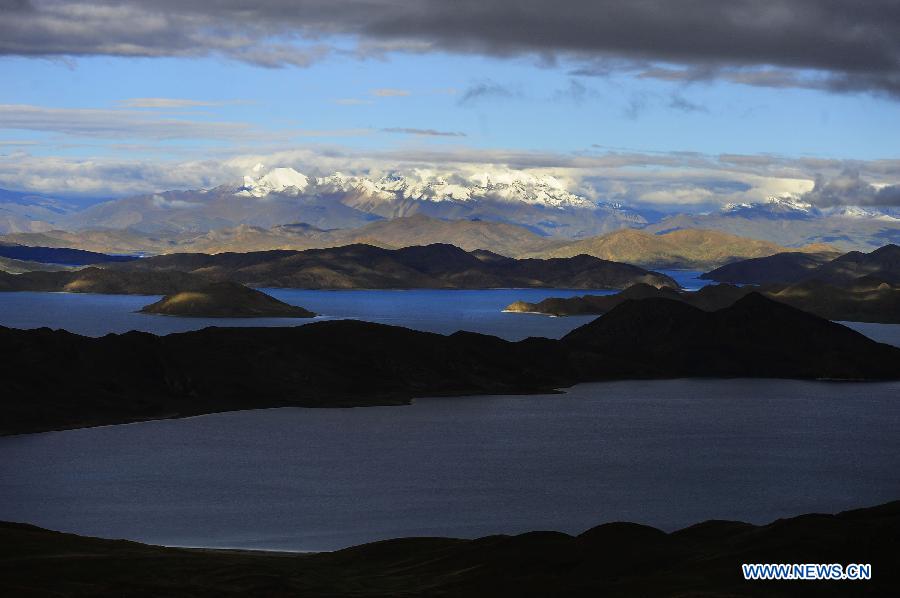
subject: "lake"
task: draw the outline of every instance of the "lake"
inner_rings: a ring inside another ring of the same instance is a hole
[[[432,290],[365,290],[331,291],[294,289],[262,289],[280,300],[304,307],[323,315],[315,319],[269,318],[236,319],[232,318],[178,318],[135,313],[143,306],[158,300],[158,296],[109,295],[62,293],[0,293],[0,325],[18,328],[52,327],[61,328],[84,335],[94,336],[138,330],[160,334],[189,331],[210,326],[294,326],[327,319],[352,318],[446,334],[462,329],[494,335],[510,340],[519,340],[531,336],[557,338],[592,320],[594,316],[555,318],[533,314],[502,313],[503,308],[517,300],[536,302],[549,297],[568,297],[589,294],[610,294],[614,292],[562,289]],[[900,325],[866,324],[853,323],[848,325],[880,341],[900,345]],[[664,270],[685,288],[696,289],[710,282],[697,278],[702,272]]]
[[[865,384],[759,380],[672,380],[583,384],[562,395],[423,399],[410,406],[345,409],[274,409],[0,438],[0,519],[24,521],[59,530],[170,545],[297,550],[327,550],[384,538],[418,535],[470,537],[548,528],[575,533],[604,522],[627,519],[671,530],[714,517],[759,523],[811,511],[831,512],[881,503],[900,497],[900,383]]]

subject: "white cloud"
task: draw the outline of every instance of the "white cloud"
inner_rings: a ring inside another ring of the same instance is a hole
[[[410,91],[402,89],[390,88],[378,88],[370,91],[370,94],[379,97],[400,97],[412,95]]]
[[[210,107],[233,104],[248,103],[241,100],[235,100],[215,101],[172,98],[151,97],[149,98],[132,98],[121,100],[118,103],[122,106],[129,108],[167,109],[174,108]]]
[[[352,98],[340,98],[333,100],[333,103],[340,105],[348,106],[365,105],[372,104],[374,101],[364,99]]]
[[[308,175],[321,176],[338,171],[346,174],[379,177],[391,172],[409,173],[417,170],[472,177],[480,173],[518,171],[557,178],[565,188],[598,200],[664,207],[713,208],[718,205],[762,200],[771,196],[799,196],[812,190],[817,175],[833,178],[851,167],[877,186],[896,185],[900,180],[900,160],[880,160],[869,162],[782,157],[767,155],[735,155],[719,156],[691,153],[627,153],[565,154],[481,149],[464,147],[411,146],[387,151],[352,150],[345,147],[319,145],[312,147],[263,151],[209,159],[128,160],[123,158],[81,159],[57,156],[33,156],[21,151],[11,155],[0,155],[0,187],[30,190],[47,194],[124,195],[179,189],[209,188],[239,180],[258,163],[293,168]]]

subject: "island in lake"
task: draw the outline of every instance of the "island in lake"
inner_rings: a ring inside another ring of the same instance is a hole
[[[298,306],[294,306],[276,299],[265,293],[237,283],[225,281],[226,282],[211,283],[195,290],[185,291],[167,295],[158,301],[141,308],[140,313],[188,317],[212,317],[235,318],[268,317],[309,318],[316,317],[315,313]]]
[[[613,295],[589,295],[567,298],[548,298],[536,303],[517,301],[506,307],[508,312],[535,313],[557,316],[604,314],[623,302],[633,299],[663,298],[685,303],[704,310],[723,309],[751,293],[756,293],[830,320],[888,323],[900,323],[900,246],[888,245],[869,254],[854,252],[823,263],[816,262],[816,255],[789,253],[735,263],[706,274],[704,278],[744,281],[743,276],[752,281],[769,281],[759,286],[723,284],[706,286],[695,292],[638,284]],[[770,272],[766,277],[761,272]]]

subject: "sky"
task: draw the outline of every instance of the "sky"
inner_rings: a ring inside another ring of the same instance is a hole
[[[0,183],[0,187],[67,196],[111,197],[169,189],[210,187],[237,179],[258,162],[323,175],[335,170],[375,174],[413,169],[524,169],[552,173],[586,196],[668,209],[706,209],[722,203],[793,194],[826,204],[900,205],[900,5],[892,1],[785,0],[749,1],[694,0],[437,2],[432,0],[224,1],[62,2],[39,0],[0,0]]]

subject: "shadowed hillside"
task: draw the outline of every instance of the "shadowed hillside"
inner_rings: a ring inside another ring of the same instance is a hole
[[[175,271],[196,274],[212,280],[229,280],[255,287],[329,288],[334,289],[359,288],[498,288],[521,287],[588,288],[594,289],[622,288],[641,282],[657,286],[679,286],[670,277],[630,265],[602,260],[588,256],[543,260],[533,259],[517,260],[482,251],[470,253],[452,245],[436,244],[392,250],[359,244],[330,249],[216,254],[175,254],[153,257],[111,267],[120,272],[166,272]]]
[[[763,258],[741,261],[718,268],[701,276],[700,278],[722,282],[761,284],[776,282],[791,283],[812,280],[838,285],[850,284],[862,277],[879,280],[891,284],[900,284],[900,245],[888,244],[869,253],[854,251],[842,255],[818,254],[784,253]]]
[[[836,515],[810,514],[757,526],[735,521],[709,521],[670,533],[634,523],[606,523],[575,536],[547,530],[514,536],[496,535],[473,540],[442,538],[410,538],[381,541],[329,553],[301,554],[167,548],[119,540],[107,540],[60,533],[18,523],[0,523],[0,586],[7,595],[120,596],[124,595],[189,597],[202,596],[412,596],[541,596],[683,597],[688,596],[889,596],[900,583],[900,555],[896,544],[900,531],[900,501],[880,506],[844,512]],[[872,567],[871,581],[745,581],[742,574],[742,563],[869,563]]]

